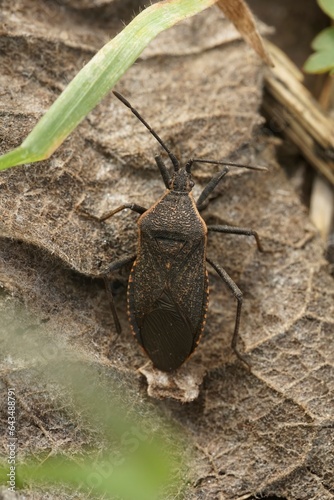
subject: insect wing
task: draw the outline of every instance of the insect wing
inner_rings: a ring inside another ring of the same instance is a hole
[[[134,265],[130,275],[128,294],[128,309],[130,322],[138,341],[143,347],[157,368],[164,371],[171,371],[177,368],[186,360],[196,347],[204,327],[208,298],[208,283],[203,254],[203,247],[200,242],[195,245],[184,242],[179,242],[179,252],[175,253],[174,260],[170,258],[170,251],[168,251],[168,258],[164,258],[163,252],[151,254],[150,247],[143,242],[141,257]],[[150,272],[147,276],[147,265],[148,261]],[[157,245],[161,246],[161,242],[157,240]],[[170,247],[173,243],[165,243]]]

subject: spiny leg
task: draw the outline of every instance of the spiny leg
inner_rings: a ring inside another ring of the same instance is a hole
[[[136,255],[132,255],[127,257],[120,259],[114,262],[108,269],[106,273],[104,273],[103,277],[111,309],[116,330],[117,334],[121,334],[121,327],[120,323],[116,309],[112,292],[110,282],[107,277],[109,273],[118,269],[129,263],[134,261],[136,259]]]
[[[143,214],[147,209],[139,205],[132,203],[127,203],[129,204],[124,204],[111,211],[106,212],[105,214],[99,217],[93,215],[87,212],[80,208],[81,213],[82,212],[88,217],[99,222],[103,222],[108,219],[110,218],[117,213],[125,209],[129,209],[140,214]]]
[[[259,238],[258,233],[254,230],[247,228],[242,228],[230,226],[220,225],[208,225],[207,227],[208,231],[224,233],[229,234],[237,234],[241,235],[254,236],[259,251],[263,252],[263,248]]]
[[[108,280],[105,276],[104,278],[105,288],[106,290],[112,314],[117,334],[121,334],[122,329],[120,323],[116,309],[112,292],[111,287],[110,280]]]
[[[228,167],[225,167],[223,170],[213,177],[205,187],[199,197],[196,203],[197,209],[200,211],[204,209],[207,205],[208,201],[207,199],[208,197],[219,183],[229,171]]]
[[[187,162],[186,169],[189,168],[189,172],[193,163],[201,163],[222,164],[226,166],[222,171],[212,178],[202,192],[196,203],[197,209],[200,211],[206,207],[208,197],[222,179],[229,171],[228,165],[229,166],[240,168],[244,168],[254,170],[266,171],[268,169],[265,167],[246,165],[236,163],[206,159],[201,159],[193,158]]]
[[[127,203],[129,204],[124,204],[120,206],[113,210],[107,212],[103,215],[99,217],[93,215],[88,213],[80,208],[80,211],[90,218],[95,220],[99,222],[103,222],[113,216],[117,213],[125,209],[129,209],[140,214],[146,213],[147,209],[137,204],[133,203]],[[167,189],[170,187],[170,182],[171,178],[167,168],[164,163],[159,154],[155,158],[158,167],[162,176],[165,185]],[[79,207],[76,208],[79,210]]]
[[[116,261],[108,268],[107,272],[103,273],[102,278],[104,279],[106,290],[109,300],[113,317],[116,330],[118,334],[121,333],[121,328],[119,320],[115,306],[109,280],[108,281],[107,275],[111,272],[118,269],[124,265],[130,262],[135,260],[136,254]],[[117,208],[104,214],[103,216],[97,217],[84,211],[85,215],[99,222],[103,222],[117,213],[127,208],[132,210],[140,214],[146,213],[146,208],[143,207],[136,204],[123,204]],[[96,275],[95,277],[101,277]]]
[[[250,368],[249,364],[244,357],[239,351],[237,347],[237,343],[238,339],[240,322],[243,299],[243,295],[241,291],[223,268],[221,268],[208,258],[205,260],[212,266],[219,276],[229,288],[232,292],[234,296],[237,300],[237,310],[236,315],[235,326],[231,344],[231,346],[238,358]]]
[[[131,209],[131,210],[140,214],[143,214],[147,209],[139,205],[132,203],[133,204],[128,203],[130,204],[124,204],[113,210],[105,214],[98,219],[101,223],[117,213],[125,209]]]
[[[108,280],[107,275],[111,272],[118,269],[124,265],[130,262],[135,260],[136,255],[132,255],[118,260],[114,262],[103,275],[94,275],[95,278],[101,277],[104,279],[106,291],[108,296],[116,330],[119,335],[121,332],[121,327],[115,306],[113,297],[110,285],[110,281]],[[117,213],[127,208],[132,210],[140,214],[144,213],[146,209],[136,204],[124,204],[113,210],[106,213],[102,217],[97,217],[80,209],[85,215],[90,218],[99,222],[103,222]]]

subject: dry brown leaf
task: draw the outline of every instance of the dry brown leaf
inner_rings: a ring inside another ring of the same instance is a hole
[[[270,173],[238,172],[220,186],[204,215],[206,221],[252,227],[260,233],[266,253],[260,254],[249,237],[211,235],[207,254],[226,269],[244,293],[241,334],[251,373],[237,361],[230,347],[236,304],[217,276],[210,272],[210,302],[206,333],[193,357],[185,365],[171,388],[153,379],[150,389],[156,397],[169,398],[159,402],[160,409],[174,421],[179,423],[194,453],[190,456],[191,476],[185,499],[250,499],[260,494],[295,500],[329,500],[334,498],[333,467],[333,282],[322,259],[320,241],[281,169],[275,165],[273,143],[265,136],[259,136],[262,71],[254,54],[244,44],[216,38],[227,22],[217,15],[218,30],[210,21],[210,31],[215,40],[199,42],[197,31],[187,28],[183,51],[171,54],[160,37],[117,86],[141,112],[176,154],[185,160],[194,155],[269,165]],[[78,204],[96,216],[128,200],[148,206],[164,191],[153,160],[160,147],[135,118],[111,95],[104,100],[50,160],[0,173],[1,234],[0,247],[0,279],[5,292],[0,304],[7,318],[16,318],[15,302],[8,293],[20,298],[43,325],[43,331],[59,341],[76,349],[108,371],[114,370],[129,380],[142,398],[148,390],[138,369],[150,377],[144,356],[130,334],[125,311],[127,269],[115,278],[116,299],[124,334],[115,341],[115,331],[102,282],[82,276],[102,272],[115,257],[132,252],[136,238],[135,215],[124,212],[102,225],[84,217],[74,209]],[[4,2],[2,15],[5,22],[1,34],[1,100],[2,153],[19,144],[69,79],[94,52],[113,29],[99,9],[79,14],[65,7],[56,10],[48,36],[49,18],[42,13],[37,24],[23,0]],[[1,377],[21,388],[21,403],[19,437],[22,453],[34,450],[76,450],[86,444],[85,436],[73,434],[62,409],[33,382],[34,366],[0,359]],[[207,166],[194,169],[197,195],[214,170]],[[193,403],[182,404],[189,388],[193,390],[195,380],[198,397]],[[180,25],[168,32],[180,38]],[[26,498],[40,498],[28,492]],[[186,374],[191,382],[185,386]]]
[[[218,0],[217,5],[224,13],[228,19],[232,22],[244,38],[263,60],[270,66],[274,65],[269,53],[266,49],[260,34],[258,30],[253,16],[245,1],[243,0]]]

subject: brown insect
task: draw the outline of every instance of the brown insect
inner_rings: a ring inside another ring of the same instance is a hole
[[[209,263],[232,292],[237,300],[235,326],[232,341],[232,347],[239,358],[243,359],[237,348],[237,344],[242,302],[242,293],[224,269],[213,262],[206,255],[207,235],[209,231],[254,236],[259,250],[263,251],[256,230],[220,225],[207,225],[199,213],[207,204],[209,195],[229,171],[228,166],[247,168],[257,170],[267,170],[263,167],[256,167],[205,159],[190,159],[184,166],[180,166],[179,162],[156,133],[122,95],[114,91],[115,96],[125,104],[147,128],[168,154],[174,168],[171,175],[160,156],[154,157],[166,187],[165,194],[148,209],[136,204],[125,204],[106,214],[98,220],[104,221],[126,208],[141,214],[137,222],[139,230],[137,254],[115,262],[110,266],[108,273],[119,268],[128,262],[133,262],[128,285],[128,316],[134,334],[139,343],[144,349],[156,368],[168,372],[178,369],[195,349],[198,344],[205,325],[208,302],[208,275],[205,263]],[[194,185],[191,173],[193,164],[198,162],[225,165],[224,169],[212,178],[195,202],[191,191]],[[112,311],[117,331],[121,329],[107,279],[106,281],[111,299]]]

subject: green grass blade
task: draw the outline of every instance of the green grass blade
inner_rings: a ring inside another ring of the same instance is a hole
[[[0,157],[0,171],[12,166],[46,159],[52,154],[81,121],[111,89],[126,71],[135,61],[144,49],[158,34],[184,19],[193,16],[213,4],[217,0],[165,0],[151,6],[143,11],[112,40],[103,47],[77,75],[37,124],[29,135],[19,147]]]

